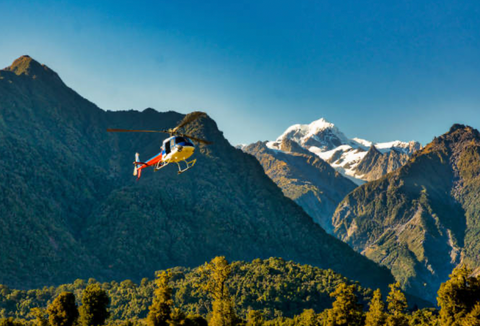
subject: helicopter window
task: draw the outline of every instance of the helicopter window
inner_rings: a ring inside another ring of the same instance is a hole
[[[166,142],[165,145],[165,150],[166,154],[169,154],[171,150],[170,142]]]
[[[183,137],[176,137],[175,139],[175,143],[177,144],[182,143],[191,144],[191,142],[189,138]]]

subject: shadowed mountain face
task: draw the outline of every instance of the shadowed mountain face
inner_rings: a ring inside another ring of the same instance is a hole
[[[474,268],[480,267],[480,196],[480,133],[468,126],[454,125],[449,132],[439,137],[413,156],[405,166],[376,181],[368,183],[358,188],[348,195],[338,207],[333,220],[336,235],[354,248],[368,257],[390,268],[396,278],[402,282],[406,288],[415,293],[427,295],[429,299],[433,298],[441,282],[445,281],[454,267],[461,263],[465,263]]]
[[[152,275],[154,271],[178,265],[189,266],[199,265],[217,255],[223,255],[232,260],[247,260],[277,256],[334,270],[370,286],[382,286],[393,280],[390,273],[354,251],[347,245],[325,233],[297,204],[285,197],[282,192],[266,175],[256,159],[230,146],[211,118],[202,118],[189,125],[184,131],[215,142],[210,146],[198,145],[195,155],[198,161],[193,169],[178,177],[175,166],[169,166],[157,173],[147,171],[137,183],[132,175],[134,154],[137,150],[144,160],[157,153],[164,135],[146,134],[110,134],[105,131],[107,127],[137,129],[165,129],[175,126],[184,116],[174,112],[159,113],[150,108],[142,112],[105,112],[67,87],[55,72],[26,56],[20,58],[10,67],[0,71],[0,229],[0,283],[21,288],[63,283],[79,278],[95,277],[100,280],[131,278],[135,280]]]
[[[351,191],[355,189],[356,185],[336,171],[327,163],[295,142],[285,137],[278,146],[278,149],[272,149],[267,147],[265,142],[258,142],[242,148],[247,153],[254,155],[263,167],[266,173],[283,191],[285,195],[293,200],[298,204],[319,224],[329,233],[333,233],[332,221],[331,217],[340,201]]]

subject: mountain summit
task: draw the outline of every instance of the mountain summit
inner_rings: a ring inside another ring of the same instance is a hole
[[[5,68],[4,71],[10,71],[18,75],[24,75],[29,76],[33,78],[44,77],[46,76],[51,77],[59,77],[55,72],[45,65],[41,64],[27,55],[24,55],[15,60],[10,66]]]
[[[332,123],[322,118],[307,125],[296,124],[288,128],[276,141],[268,142],[267,147],[274,149],[278,149],[283,139],[287,138],[293,140],[303,147],[321,158],[342,174],[358,184],[377,179],[387,173],[403,165],[414,152],[421,148],[420,144],[414,141],[408,142],[396,141],[381,143],[376,143],[366,140],[358,138],[349,139],[342,131]],[[379,151],[373,162],[371,156],[367,165],[362,163],[363,160],[372,146]]]

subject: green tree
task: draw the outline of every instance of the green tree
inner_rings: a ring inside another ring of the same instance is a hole
[[[337,286],[335,291],[330,294],[330,296],[336,298],[332,305],[332,309],[328,309],[326,324],[328,326],[339,326],[343,325],[348,326],[362,325],[363,314],[361,305],[358,304],[358,299],[355,293],[356,285],[347,285],[346,283],[342,283]]]
[[[170,320],[173,306],[172,293],[172,289],[169,284],[171,278],[171,274],[170,269],[159,274],[156,279],[155,282],[156,287],[154,292],[154,296],[152,304],[149,308],[149,312],[147,318],[147,326],[164,326],[168,325],[168,321]]]
[[[200,315],[196,314],[198,315],[188,315],[186,319],[185,324],[187,326],[208,326],[208,324],[207,320]]]
[[[406,298],[403,292],[401,291],[399,282],[389,285],[390,289],[390,292],[387,298],[389,315],[388,316],[386,325],[391,326],[408,326],[408,320],[405,314],[406,310],[408,306]]]
[[[461,320],[471,312],[480,297],[480,283],[479,279],[471,276],[472,272],[469,268],[463,266],[455,269],[450,275],[449,280],[442,284],[438,292],[437,301],[440,308],[440,319],[441,325],[450,326],[461,325]]]
[[[314,326],[319,325],[318,319],[317,315],[313,309],[306,309],[298,316],[294,318],[296,326]]]
[[[419,310],[416,311],[410,316],[409,321],[409,325],[412,326],[438,326],[439,324],[438,315],[438,311],[434,308],[427,308]]]
[[[264,318],[262,312],[257,310],[249,310],[247,316],[247,321],[246,325],[249,326],[260,326],[264,324]]]
[[[477,303],[468,315],[464,318],[462,320],[460,324],[463,326],[480,326],[480,303]]]
[[[78,318],[79,315],[76,303],[74,294],[70,292],[63,292],[47,307],[47,312],[49,316],[49,320],[50,326],[72,326]]]
[[[106,292],[102,289],[98,283],[92,283],[87,286],[83,294],[82,302],[82,306],[80,308],[80,317],[81,325],[86,326],[97,326],[104,325],[106,320],[110,315],[108,310],[110,302],[110,300]]]
[[[385,325],[386,320],[385,309],[385,305],[382,299],[382,295],[380,289],[377,289],[374,293],[371,302],[370,300],[369,310],[366,315],[365,326],[381,326]]]
[[[15,319],[11,317],[9,318],[4,318],[0,319],[0,326],[25,326],[20,322],[15,320]]]
[[[229,289],[226,283],[231,273],[231,267],[225,257],[216,257],[209,263],[204,266],[202,270],[203,274],[207,276],[208,280],[204,288],[204,289],[208,291],[213,299],[212,306],[212,316],[209,322],[209,326],[230,326],[238,324],[238,318],[235,313],[233,303],[229,293]]]
[[[179,326],[186,325],[186,316],[184,312],[178,308],[173,308],[172,313],[171,311],[170,317],[168,321],[168,325],[171,326]]]
[[[45,310],[37,307],[30,309],[30,315],[34,317],[35,317],[35,325],[38,326],[48,326],[48,319],[47,314]],[[78,309],[77,311],[77,317],[78,315]]]

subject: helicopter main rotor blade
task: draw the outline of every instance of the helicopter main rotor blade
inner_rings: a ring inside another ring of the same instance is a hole
[[[180,123],[180,124],[175,127],[172,131],[173,132],[177,132],[177,130],[194,121],[201,117],[206,116],[206,113],[204,112],[196,111],[187,115]]]
[[[109,128],[108,130],[107,128],[107,132],[140,132],[157,133],[170,133],[170,131],[166,130],[138,130],[120,129],[113,129]]]
[[[214,143],[203,139],[197,138],[189,135],[183,134],[176,134],[179,136],[186,137],[197,142],[202,143],[208,145],[212,144]]]

